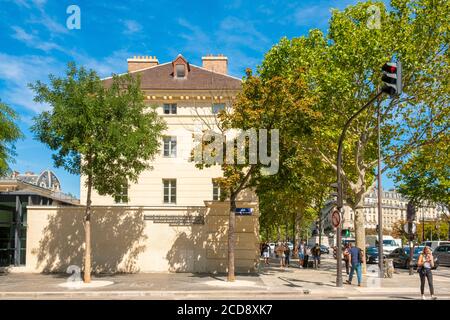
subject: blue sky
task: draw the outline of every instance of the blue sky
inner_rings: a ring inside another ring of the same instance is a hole
[[[216,54],[221,53],[229,57],[229,73],[241,78],[246,67],[255,68],[262,60],[264,53],[284,36],[290,38],[306,34],[310,28],[320,28],[326,31],[331,8],[342,9],[351,4],[355,4],[358,0],[249,1],[239,0],[217,1],[150,1],[146,0],[124,1],[0,0],[0,98],[16,110],[21,118],[19,126],[27,137],[16,145],[18,154],[12,168],[21,172],[29,170],[36,172],[49,168],[54,170],[60,179],[64,191],[79,196],[79,177],[53,167],[50,150],[40,143],[34,140],[29,130],[34,115],[49,107],[32,102],[33,94],[27,87],[27,83],[48,79],[48,74],[60,75],[64,72],[66,63],[72,61],[94,69],[102,76],[125,72],[127,68],[126,59],[135,55],[156,55],[160,62],[171,61],[180,52],[193,64],[201,65],[201,56],[211,53]],[[66,27],[67,9],[72,4],[79,5],[81,12],[81,30],[70,30]],[[385,187],[392,187],[392,183],[385,178]]]

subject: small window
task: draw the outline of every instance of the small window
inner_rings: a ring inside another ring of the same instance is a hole
[[[212,113],[214,114],[218,114],[220,111],[225,109],[225,104],[223,103],[214,103],[212,106]]]
[[[163,106],[163,110],[164,114],[177,114],[177,104],[164,104]]]
[[[116,204],[127,203],[128,203],[128,185],[124,185],[121,189],[120,192],[116,195],[115,195],[114,199]]]
[[[213,200],[217,201],[220,200],[221,200],[221,190],[220,186],[218,182],[213,180],[212,182],[213,186]]]
[[[173,136],[166,136],[168,137],[163,137],[164,151],[163,150],[164,157],[168,157],[175,158],[176,156],[176,152],[177,138]]]
[[[185,65],[181,64],[177,64],[176,67],[176,77],[179,78],[184,78],[185,76]]]
[[[163,202],[167,204],[175,204],[176,202],[176,179],[163,179]]]

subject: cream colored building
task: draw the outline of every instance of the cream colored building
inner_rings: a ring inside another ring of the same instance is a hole
[[[216,125],[217,113],[223,108],[229,108],[241,88],[241,80],[227,74],[228,59],[222,55],[202,57],[203,66],[191,65],[183,56],[179,55],[172,61],[160,64],[156,57],[135,57],[128,60],[128,71],[134,75],[140,75],[142,88],[149,106],[155,106],[158,113],[164,118],[168,127],[161,142],[161,151],[151,163],[153,169],[143,172],[136,183],[131,183],[117,196],[101,196],[94,192],[92,196],[93,212],[92,232],[93,242],[92,257],[94,270],[101,272],[225,272],[227,268],[227,231],[229,211],[229,203],[220,201],[220,190],[213,180],[222,175],[220,167],[216,166],[199,170],[191,160],[191,152],[194,146],[193,135]],[[82,266],[83,242],[84,233],[82,223],[84,206],[69,207],[35,206],[28,209],[27,250],[26,270],[31,271],[64,271],[70,265]],[[236,272],[254,272],[259,260],[259,214],[257,198],[252,192],[242,194],[237,203],[238,208],[248,208],[249,215],[237,216],[236,241]],[[86,203],[85,181],[82,176],[80,195],[81,206]],[[112,78],[105,78],[104,82],[107,86]]]
[[[383,229],[391,230],[396,222],[406,220],[406,213],[408,200],[399,193],[394,190],[383,190],[382,195],[382,205]],[[367,195],[364,200],[365,229],[375,229],[378,224],[378,199],[377,190],[375,190]],[[431,221],[439,219],[441,215],[445,213],[443,209],[436,205],[424,202],[421,206],[416,209],[416,222],[421,222],[422,220]],[[354,212],[350,207],[346,206],[345,208],[344,221],[344,229],[348,228],[354,230]]]

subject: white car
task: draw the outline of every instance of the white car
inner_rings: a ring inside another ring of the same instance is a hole
[[[396,241],[392,239],[384,239],[383,242],[383,253],[386,255],[390,254],[392,252],[396,249],[400,247]]]

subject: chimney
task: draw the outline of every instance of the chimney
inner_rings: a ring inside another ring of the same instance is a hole
[[[133,58],[127,59],[128,65],[128,72],[138,71],[139,70],[155,66],[159,64],[158,60],[157,60],[156,56],[134,56]]]
[[[209,55],[202,57],[203,68],[214,72],[223,74],[227,74],[228,58],[222,54],[218,54],[217,56],[210,54]]]

